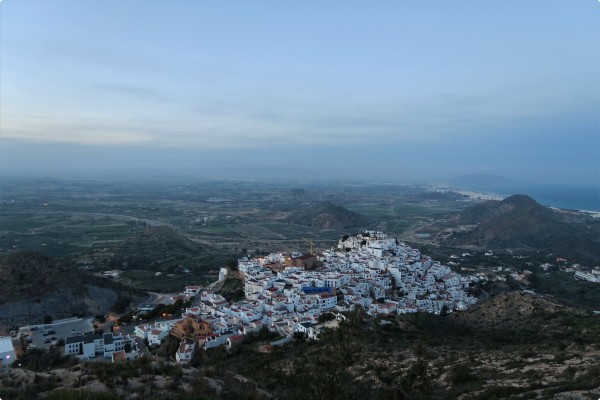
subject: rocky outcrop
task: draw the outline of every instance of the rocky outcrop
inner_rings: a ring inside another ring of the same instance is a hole
[[[115,282],[94,276],[77,268],[65,261],[34,252],[18,252],[0,257],[0,284],[3,288],[0,292],[0,330],[4,330],[8,327],[39,323],[48,315],[55,319],[59,319],[82,315],[104,314],[118,303],[120,307],[145,295],[141,291],[128,288]]]
[[[26,300],[5,303],[0,306],[0,326],[24,325],[29,324],[42,323],[44,316],[49,315],[56,319],[68,318],[77,315],[94,315],[107,313],[115,303],[119,295],[116,290],[92,285],[84,285],[82,289],[70,288],[61,288],[51,293]]]

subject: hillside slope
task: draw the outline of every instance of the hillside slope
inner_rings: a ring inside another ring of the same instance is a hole
[[[44,315],[49,315],[55,319],[70,317],[78,314],[89,315],[106,313],[118,303],[124,304],[141,298],[145,293],[122,286],[105,279],[96,277],[63,261],[36,252],[19,252],[0,257],[0,283],[3,289],[0,293],[0,329],[10,325],[17,325],[43,321]]]
[[[295,212],[291,216],[287,218],[286,222],[294,224],[310,226],[325,229],[340,229],[358,227],[365,227],[371,223],[370,219],[360,214],[351,211],[341,206],[326,201],[314,205],[306,209]]]
[[[540,249],[559,254],[574,254],[578,257],[593,260],[600,260],[600,222],[582,218],[575,218],[571,215],[564,214],[538,204],[536,201],[525,195],[513,195],[501,201],[492,200],[481,203],[462,212],[457,218],[457,222],[462,225],[473,225],[472,229],[466,232],[457,233],[447,239],[445,244],[456,246],[473,246],[492,249]]]
[[[114,255],[111,263],[116,267],[127,269],[151,269],[153,265],[162,263],[169,260],[186,260],[205,255],[211,250],[208,247],[194,242],[179,234],[171,228],[167,226],[159,226],[155,227],[149,227],[125,241],[114,249]]]
[[[443,400],[456,399],[596,399],[600,394],[600,318],[558,305],[540,297],[514,292],[494,297],[466,312],[441,316],[419,313],[381,319],[368,316],[361,309],[348,313],[337,329],[324,331],[318,341],[297,340],[284,346],[270,348],[268,344],[278,338],[264,331],[246,336],[244,342],[230,350],[219,348],[198,352],[189,368],[139,360],[128,364],[90,363],[74,366],[64,362],[63,368],[33,373],[23,369],[0,369],[0,396],[14,398],[35,398],[37,394],[61,387],[73,391],[54,398],[64,398],[80,389],[85,396],[93,390],[102,391],[106,398],[182,399],[199,398],[222,399],[435,399]],[[151,391],[145,390],[149,381],[154,385]]]

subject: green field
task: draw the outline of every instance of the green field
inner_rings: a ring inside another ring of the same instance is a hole
[[[400,220],[402,221],[391,221],[387,222],[386,227],[386,231],[388,235],[392,236],[397,234],[401,234],[409,230],[413,225],[414,224],[409,221],[405,220]]]
[[[76,252],[80,252],[96,246],[106,246],[122,242],[135,233],[140,228],[134,225],[129,225],[119,221],[112,222],[89,220],[84,220],[60,213],[54,214],[50,213],[36,216],[32,214],[17,214],[13,216],[0,215],[0,231],[7,231],[5,235],[0,235],[0,249],[27,250],[39,251],[54,256],[63,257]]]
[[[262,226],[285,237],[287,239],[337,239],[343,234],[338,231],[328,230],[324,230],[317,228],[299,225],[285,224],[272,222],[274,223],[265,223],[259,224]]]
[[[99,226],[80,227],[87,236],[94,238],[98,240],[124,240],[129,237],[137,230],[135,227],[124,225],[97,225]]]
[[[17,218],[3,217],[0,218],[0,231],[14,231],[27,230],[39,228],[51,225],[46,222],[31,219],[29,220]]]
[[[344,206],[349,210],[363,215],[377,217],[383,217],[392,215],[392,210],[391,206],[387,205],[376,204],[364,203],[357,203],[355,204],[351,204]]]
[[[203,226],[193,232],[195,233],[225,237],[240,237],[239,233],[228,225],[215,225]]]
[[[451,205],[445,204],[418,204],[420,205],[412,204],[397,204],[394,208],[394,212],[396,216],[424,216],[431,215],[439,213],[451,212],[456,211],[460,209],[459,207],[455,207]]]
[[[252,237],[258,239],[286,239],[285,236],[279,234],[265,227],[258,224],[242,224],[236,225],[232,228],[242,236],[247,237]]]

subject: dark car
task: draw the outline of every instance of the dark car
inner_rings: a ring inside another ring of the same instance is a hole
[[[57,333],[53,330],[51,330],[47,333],[50,334],[55,334]]]

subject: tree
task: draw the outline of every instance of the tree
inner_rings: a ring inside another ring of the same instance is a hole
[[[330,312],[326,313],[320,314],[317,320],[318,323],[322,323],[333,320],[335,319],[335,315],[333,313]]]
[[[293,333],[293,338],[296,340],[304,340],[306,337],[306,333],[298,331],[297,331]]]
[[[128,306],[131,302],[131,298],[129,296],[125,296],[120,293],[119,293],[116,301],[112,308],[114,312],[120,313],[124,312]]]
[[[43,323],[46,324],[51,324],[53,320],[52,316],[48,315],[45,315],[43,319]]]
[[[444,304],[441,309],[440,312],[440,316],[447,316],[449,312],[448,307],[446,304]]]
[[[232,259],[226,263],[226,266],[230,268],[233,271],[237,271],[238,269],[238,260],[236,259]]]

